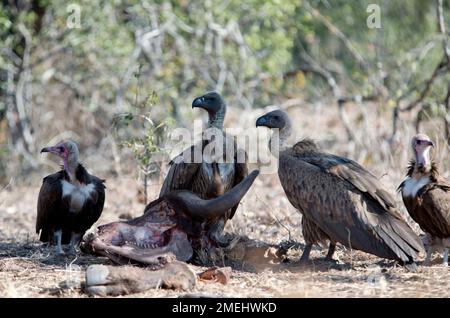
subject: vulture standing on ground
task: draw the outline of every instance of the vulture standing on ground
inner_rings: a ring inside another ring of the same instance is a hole
[[[194,192],[203,199],[211,199],[219,197],[231,189],[240,182],[248,175],[247,160],[245,151],[237,148],[235,137],[225,134],[223,130],[223,125],[226,112],[226,105],[221,96],[215,92],[209,92],[202,96],[195,99],[192,104],[192,108],[196,107],[202,108],[208,112],[209,118],[207,128],[203,133],[202,142],[192,146],[179,155],[170,162],[171,166],[162,186],[160,193],[160,198],[172,191],[177,190],[188,190]],[[224,226],[227,220],[232,218],[239,204],[237,204],[218,220],[212,220],[212,224],[216,225],[208,232],[216,241],[220,242],[219,238],[215,236],[222,232]],[[222,152],[214,153],[213,148],[219,149],[222,148]],[[211,138],[211,134],[216,136]]]
[[[55,146],[43,148],[41,152],[50,152],[60,157],[63,161],[63,169],[44,178],[38,198],[36,228],[37,235],[40,231],[40,241],[50,243],[55,239],[57,254],[64,254],[61,245],[70,243],[70,248],[71,252],[76,252],[76,248],[85,232],[97,221],[102,212],[105,199],[105,190],[104,181],[88,173],[84,167],[78,161],[79,153],[76,143],[72,141],[67,141]]]
[[[386,191],[377,178],[357,163],[349,159],[326,153],[320,152],[314,142],[308,139],[302,140],[290,148],[287,144],[287,140],[291,133],[291,121],[288,115],[282,111],[276,110],[258,118],[256,125],[279,129],[279,141],[272,136],[269,145],[271,152],[279,158],[278,174],[284,190],[291,204],[303,214],[303,228],[305,240],[307,244],[301,258],[301,263],[305,263],[308,259],[312,244],[329,240],[330,248],[327,257],[332,258],[336,241],[350,248],[361,250],[388,259],[396,260],[412,269],[416,267],[414,262],[419,252],[423,251],[423,246],[420,239],[407,224],[400,215],[395,205],[393,197]]]
[[[423,134],[418,134],[412,138],[411,144],[415,157],[410,163],[407,173],[407,179],[402,182],[398,188],[401,192],[404,203],[412,219],[418,223],[421,228],[428,236],[427,243],[441,241],[445,248],[443,264],[448,266],[448,242],[450,242],[450,183],[440,176],[436,163],[430,159],[430,149],[434,146],[429,137]],[[426,262],[428,263],[433,250],[427,247],[427,255]]]

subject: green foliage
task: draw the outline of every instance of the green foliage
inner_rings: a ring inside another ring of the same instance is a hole
[[[391,111],[400,96],[406,95],[405,102],[415,98],[443,56],[442,41],[437,28],[436,1],[404,0],[265,0],[209,0],[203,1],[171,0],[112,0],[37,1],[25,0],[11,3],[17,7],[0,5],[0,122],[6,109],[6,95],[8,72],[14,71],[13,85],[18,84],[25,44],[19,26],[24,26],[31,36],[30,56],[32,95],[28,103],[34,108],[27,111],[36,139],[45,140],[58,133],[42,113],[67,118],[63,129],[77,132],[92,144],[98,144],[101,137],[98,132],[108,130],[114,115],[115,135],[122,144],[133,151],[142,169],[147,171],[152,152],[158,152],[167,126],[183,120],[186,126],[193,116],[188,107],[193,98],[209,90],[220,90],[231,107],[261,107],[271,104],[279,104],[290,98],[314,101],[332,94],[325,78],[300,69],[307,64],[313,64],[331,74],[345,95],[370,95],[378,92],[377,83],[382,83],[387,92],[386,102],[381,111]],[[430,90],[424,102],[430,103],[444,100],[449,75],[444,75]],[[381,29],[370,29],[367,25],[369,4],[379,4],[381,16]],[[80,28],[68,29],[67,20],[72,13],[68,9],[69,4],[77,4],[81,7]],[[444,0],[445,22],[450,25],[450,4]],[[349,44],[365,60],[364,68],[349,48]],[[91,118],[89,124],[80,123],[76,118]],[[139,65],[138,78],[132,76]],[[324,18],[318,19],[315,10]],[[331,30],[324,20],[336,29]]]
[[[134,157],[138,164],[139,169],[146,177],[152,173],[158,171],[155,165],[154,155],[161,151],[161,146],[166,142],[167,138],[168,128],[174,125],[173,118],[168,117],[156,124],[151,118],[151,109],[158,106],[158,94],[154,91],[144,92],[144,98],[140,99],[140,93],[141,87],[139,83],[140,77],[140,66],[138,71],[135,75],[137,81],[135,102],[129,112],[118,114],[113,118],[113,128],[115,136],[120,146],[128,148],[133,152]]]

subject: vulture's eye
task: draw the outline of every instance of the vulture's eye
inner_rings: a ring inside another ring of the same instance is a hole
[[[281,118],[278,116],[279,115],[275,116],[274,117],[275,120],[279,120]]]
[[[58,146],[58,150],[62,152],[64,151],[64,147],[60,146],[59,148]]]

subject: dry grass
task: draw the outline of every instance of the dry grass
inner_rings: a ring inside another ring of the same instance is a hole
[[[348,250],[339,247],[336,254],[340,261],[337,265],[321,262],[327,250],[316,247],[311,254],[314,264],[310,269],[300,269],[295,262],[302,251],[301,216],[287,201],[276,175],[261,175],[242,202],[236,217],[227,225],[227,232],[245,235],[251,238],[271,243],[293,240],[299,243],[298,248],[290,251],[291,264],[276,272],[270,270],[254,273],[234,269],[230,283],[225,286],[214,283],[200,282],[192,293],[230,297],[450,297],[450,268],[440,267],[441,257],[435,254],[431,267],[420,266],[418,273],[410,273],[390,262],[361,252]],[[13,184],[0,192],[0,297],[86,297],[81,288],[84,278],[84,271],[89,264],[110,263],[107,259],[83,255],[76,257],[55,257],[52,251],[40,245],[34,232],[35,210],[40,181],[33,186],[22,186]],[[366,107],[366,116],[357,105],[350,105],[348,110],[358,138],[356,142],[347,143],[344,131],[339,123],[336,110],[332,107],[321,105],[308,108],[300,107],[290,112],[296,119],[298,133],[297,138],[304,136],[299,132],[308,132],[308,136],[315,138],[328,151],[351,157],[363,164],[380,177],[384,184],[394,192],[396,187],[402,180],[409,155],[409,141],[414,131],[406,122],[402,122],[401,139],[391,147],[385,140],[390,128],[389,118],[376,112],[376,105]],[[107,182],[108,191],[104,212],[97,225],[117,220],[122,214],[141,215],[144,206],[137,201],[138,186],[133,178],[110,178]],[[444,176],[448,177],[449,165],[443,158],[447,158],[449,149],[444,145],[442,135],[436,123],[430,121],[424,130],[438,142],[437,155]],[[263,110],[245,114],[239,114],[231,109],[227,126],[241,125],[246,129],[253,129],[254,120]],[[177,297],[181,292],[164,290],[153,290],[143,293],[135,294],[128,297]],[[157,196],[160,185],[156,181],[149,188],[152,199]],[[408,218],[411,225],[419,234],[419,227]],[[407,218],[399,195],[396,195],[398,202]],[[86,160],[87,167],[95,167],[94,163]],[[203,268],[193,268],[197,273]]]

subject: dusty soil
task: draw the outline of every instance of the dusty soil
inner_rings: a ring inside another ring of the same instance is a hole
[[[271,243],[278,243],[289,240],[296,242],[289,252],[289,263],[254,272],[244,271],[238,266],[233,269],[230,282],[226,285],[200,281],[194,291],[184,292],[159,289],[131,295],[125,297],[175,297],[188,294],[228,297],[450,297],[450,281],[449,268],[440,267],[441,258],[439,255],[434,255],[432,267],[420,266],[418,273],[411,273],[391,262],[357,251],[345,250],[342,246],[338,248],[336,255],[339,260],[337,264],[323,261],[327,249],[318,247],[312,252],[312,265],[308,268],[300,268],[296,262],[303,248],[300,224],[301,217],[289,204],[275,178],[263,175],[255,184],[243,201],[237,215],[227,226],[227,232],[238,235],[244,234],[254,239]],[[88,297],[83,291],[84,275],[85,269],[92,264],[111,264],[109,259],[87,255],[57,257],[51,248],[42,245],[34,232],[35,208],[39,187],[16,187],[12,185],[0,194],[0,297]],[[136,216],[142,213],[144,205],[139,203],[137,197],[138,189],[137,184],[132,178],[107,180],[108,196],[103,214],[96,225],[116,220],[125,214]],[[200,273],[204,268],[191,266],[195,272]],[[151,196],[156,196],[156,190],[152,190]],[[154,185],[149,189],[157,189],[158,185]]]
[[[336,254],[339,260],[337,264],[323,262],[327,248],[315,247],[311,254],[313,262],[309,268],[299,268],[297,261],[304,247],[301,229],[301,215],[289,204],[276,174],[261,174],[243,200],[234,218],[227,224],[226,231],[235,235],[245,235],[252,239],[274,244],[290,241],[295,243],[289,253],[289,263],[281,266],[269,266],[256,272],[242,270],[242,266],[237,266],[233,269],[230,282],[225,286],[218,283],[199,282],[195,290],[189,294],[229,297],[450,297],[450,268],[441,267],[442,255],[434,254],[431,266],[419,266],[418,273],[411,273],[393,263],[361,252],[338,247]],[[37,198],[42,177],[56,170],[57,164],[50,166],[42,161],[43,168],[34,179],[28,178],[28,186],[13,183],[5,188],[0,187],[0,297],[87,297],[82,288],[86,266],[92,264],[110,264],[107,259],[85,255],[55,257],[53,250],[41,245],[34,230]],[[415,132],[412,118],[402,118],[398,137],[390,140],[390,118],[384,117],[391,112],[377,112],[378,105],[366,106],[346,105],[347,116],[354,130],[355,141],[348,141],[336,108],[319,102],[315,105],[295,108],[288,110],[295,120],[296,141],[306,135],[317,140],[320,146],[330,152],[349,157],[368,167],[386,186],[394,194],[396,187],[403,180],[407,163],[410,157],[409,140]],[[107,194],[104,212],[95,226],[115,221],[124,216],[136,217],[142,213],[145,204],[139,203],[138,182],[132,177],[113,178],[107,177]],[[445,178],[450,179],[450,162],[446,159],[450,154],[450,149],[445,143],[439,122],[430,121],[421,129],[437,142],[435,157]],[[245,112],[230,107],[225,127],[239,127],[243,131],[255,131],[254,124],[257,117],[271,109],[257,109]],[[83,159],[90,171],[103,177],[105,171],[102,167],[108,167],[111,163],[98,164],[103,158],[84,154]],[[175,297],[187,293],[157,289],[126,297]],[[399,208],[414,230],[419,234],[421,229],[409,218],[401,201],[400,194],[395,194]],[[156,198],[161,185],[159,181],[153,181],[149,187],[149,199]],[[194,272],[201,272],[204,268],[192,266]],[[127,162],[123,162],[128,168],[133,166]],[[105,150],[96,152],[102,154]]]

